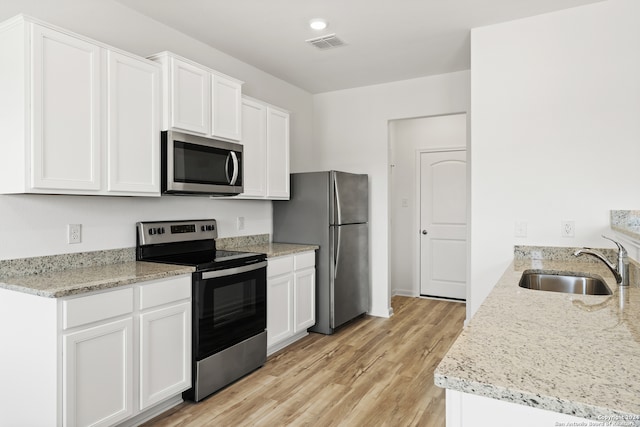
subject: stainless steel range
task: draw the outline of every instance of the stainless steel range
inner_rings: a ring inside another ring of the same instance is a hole
[[[196,402],[263,365],[266,360],[266,260],[265,254],[216,250],[217,226],[215,219],[203,220],[144,222],[137,223],[137,260],[193,266],[197,269],[192,276],[193,321],[192,328],[193,354],[192,373],[192,388],[184,393],[183,397]]]

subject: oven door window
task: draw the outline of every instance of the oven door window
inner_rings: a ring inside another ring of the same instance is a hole
[[[198,313],[196,339],[196,358],[200,359],[231,346],[265,330],[266,326],[266,267],[258,270],[240,274],[199,281],[197,287],[198,296],[197,309]]]
[[[174,181],[182,183],[189,183],[211,185],[229,185],[234,177],[234,171],[237,167],[236,179],[233,185],[242,185],[242,179],[241,166],[242,154],[234,152],[234,156],[232,156],[232,152],[228,150],[210,147],[178,141],[174,141]]]

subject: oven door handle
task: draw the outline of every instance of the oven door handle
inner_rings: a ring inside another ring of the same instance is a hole
[[[228,276],[253,271],[267,266],[267,261],[263,261],[258,263],[252,264],[245,266],[226,269],[208,272],[202,272],[202,278],[203,280],[215,278]]]

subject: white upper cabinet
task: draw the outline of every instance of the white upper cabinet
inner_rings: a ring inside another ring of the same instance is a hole
[[[164,130],[175,129],[232,141],[239,141],[241,137],[242,124],[241,105],[242,99],[241,92],[242,82],[170,52],[162,52],[148,58],[161,64],[163,68],[163,92],[164,96],[163,121],[162,127]]]
[[[242,99],[241,84],[235,80],[213,74],[212,79],[212,135],[218,137],[237,141],[241,141],[242,131],[242,114],[241,110],[242,106]]]
[[[163,129],[173,128],[206,135],[209,133],[210,125],[211,95],[210,84],[211,78],[207,71],[176,58],[167,57],[169,68],[169,75],[164,77],[170,80],[169,87],[169,92],[165,98],[165,114],[168,114],[169,122],[164,124]]]
[[[289,132],[290,120],[288,112],[258,100],[244,96],[242,102],[242,143],[244,147],[243,155],[244,181],[244,192],[236,198],[257,199],[289,199]]]
[[[34,189],[69,190],[99,190],[101,185],[100,153],[101,143],[101,47],[82,40],[38,25],[32,25],[31,59],[32,138],[31,185]]]
[[[289,126],[290,116],[288,112],[273,107],[269,107],[267,111],[267,162],[268,166],[267,185],[267,198],[272,199],[289,199],[290,191],[289,187],[290,183],[289,170]]]
[[[267,110],[267,106],[259,102],[244,97],[242,103],[242,131],[243,157],[243,186],[244,190],[241,197],[262,198],[266,196],[267,140],[266,128]]]
[[[0,24],[0,55],[3,59],[0,81],[0,126],[7,141],[0,152],[0,193],[31,193],[159,196],[160,90],[160,67],[152,62],[24,16],[19,16]]]
[[[159,190],[160,168],[160,147],[159,140],[160,118],[160,68],[153,64],[114,52],[108,52],[108,125],[107,148],[108,168],[108,191],[124,193],[147,193],[154,194]]]

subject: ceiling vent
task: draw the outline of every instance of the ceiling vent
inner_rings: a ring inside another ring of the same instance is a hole
[[[318,49],[323,50],[338,47],[345,45],[345,43],[334,34],[331,34],[323,36],[306,40],[306,42],[314,46]]]

